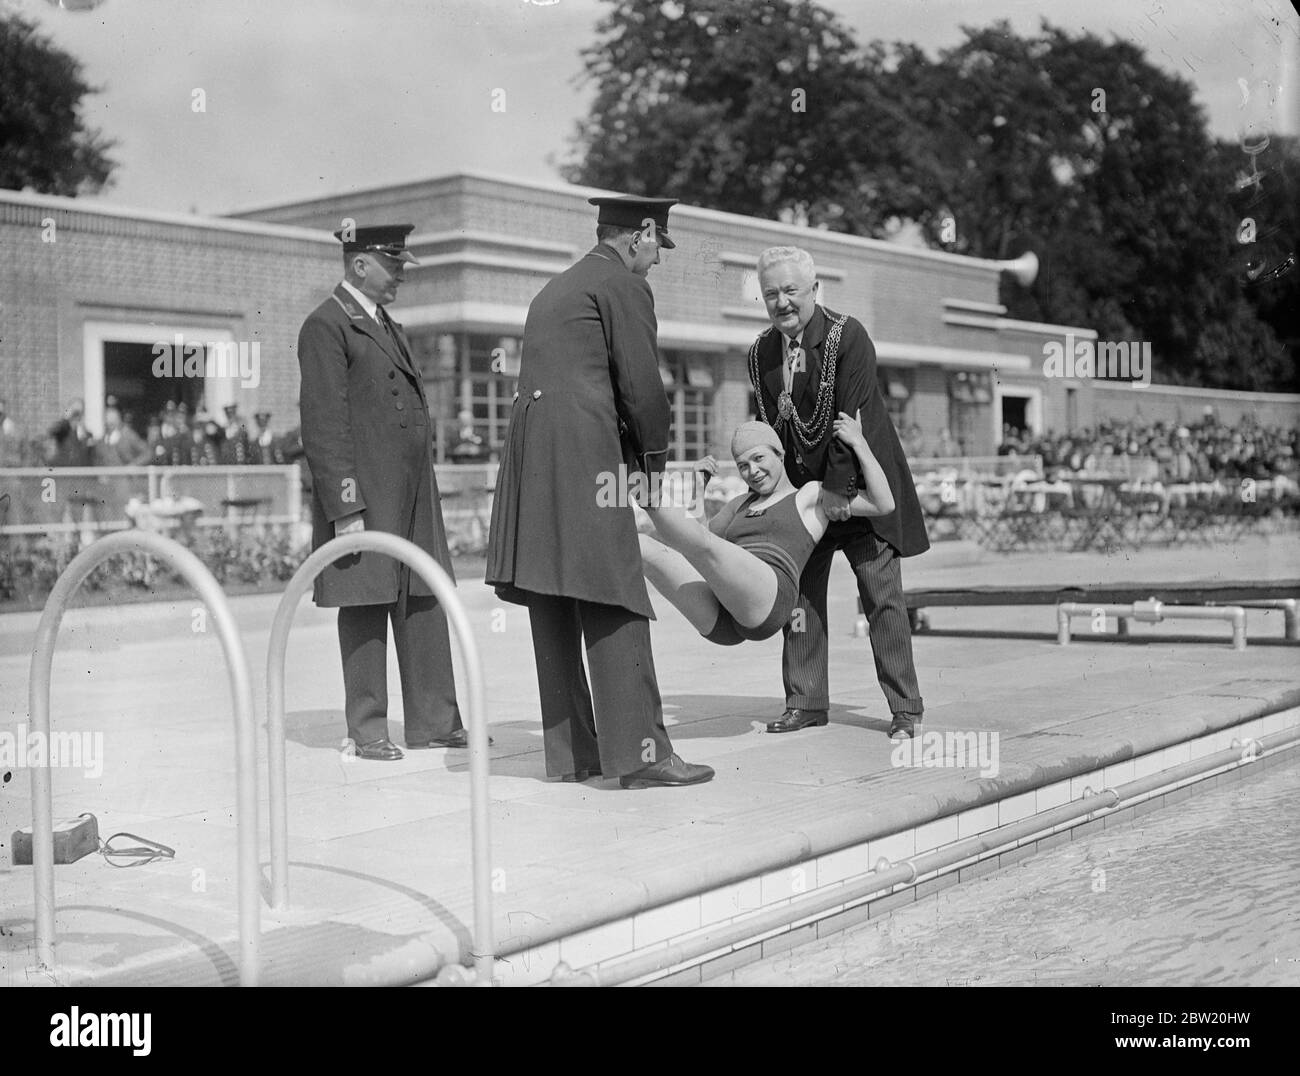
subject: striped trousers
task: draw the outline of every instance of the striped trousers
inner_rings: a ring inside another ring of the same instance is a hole
[[[843,549],[857,580],[859,593],[870,628],[870,639],[878,680],[892,713],[910,714],[919,720],[924,710],[913,659],[909,616],[904,601],[900,560],[896,550],[872,531],[846,530],[833,524],[811,555],[800,579],[800,593],[796,610],[784,629],[783,676],[787,708],[826,710],[829,705],[827,615],[827,587],[834,554]]]

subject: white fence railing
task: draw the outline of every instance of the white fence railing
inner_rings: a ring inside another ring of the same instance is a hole
[[[134,527],[162,531],[191,527],[298,523],[302,513],[301,476],[297,465],[244,466],[217,466],[61,468],[47,467],[0,469],[0,492],[10,495],[0,518],[0,535],[80,533],[92,535]]]
[[[304,521],[303,471],[297,464],[282,466],[224,466],[0,469],[0,536],[81,534],[83,544],[100,534],[136,527],[165,533],[216,526],[234,530],[250,526],[298,524]],[[1013,491],[1045,477],[1041,455],[915,459],[909,461],[917,491],[929,515],[998,511]],[[448,535],[457,549],[481,547],[486,538],[498,468],[496,463],[435,466]],[[1057,470],[1056,481],[1086,486],[1111,482],[1153,483],[1160,471],[1156,459],[1116,456],[1105,459],[1105,468],[1086,473]],[[745,491],[732,461],[724,458],[706,492],[692,479],[693,463],[669,463],[672,477],[714,503]],[[1261,497],[1271,493],[1261,485]]]

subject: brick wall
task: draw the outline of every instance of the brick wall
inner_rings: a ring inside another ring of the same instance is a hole
[[[420,253],[427,266],[411,271],[393,313],[460,302],[521,312],[552,275],[594,245],[594,212],[583,189],[522,183],[476,175],[456,175],[256,211],[225,222],[129,211],[68,200],[0,192],[0,394],[28,431],[38,431],[58,417],[67,398],[84,394],[84,326],[90,321],[156,325],[164,342],[175,324],[220,330],[261,346],[262,384],[236,393],[244,413],[267,406],[281,431],[298,422],[295,338],[303,317],[330,292],[342,269],[339,248],[329,235],[348,216],[361,223],[409,220],[421,235],[450,236]],[[1043,428],[1066,429],[1068,389],[1074,388],[1079,425],[1132,414],[1190,422],[1211,402],[1227,422],[1251,411],[1267,424],[1298,422],[1297,398],[1144,390],[1141,395],[1042,377],[1042,344],[1064,330],[1002,322],[993,312],[953,319],[971,304],[996,304],[998,277],[990,264],[685,207],[676,207],[670,221],[676,247],[650,275],[659,317],[703,338],[671,345],[714,352],[719,378],[714,402],[715,452],[725,454],[730,430],[749,416],[744,347],[767,323],[745,282],[756,256],[766,246],[796,244],[810,250],[821,271],[826,305],[861,319],[877,343],[1029,357],[1029,370],[996,369],[993,376],[1004,392],[1031,387],[1041,392]],[[912,389],[904,421],[920,424],[929,446],[951,422],[945,367],[894,360]],[[996,444],[991,406],[972,414],[967,450],[986,455]],[[58,241],[42,243],[41,221],[54,217]],[[424,334],[464,329],[423,322]]]
[[[714,402],[715,453],[725,454],[731,429],[749,416],[744,344],[766,326],[766,318],[745,317],[745,311],[763,313],[745,279],[760,251],[772,245],[801,245],[813,255],[822,277],[824,304],[861,320],[875,340],[981,351],[1009,348],[999,332],[944,323],[944,299],[996,303],[998,274],[985,263],[902,248],[681,206],[671,211],[670,230],[676,244],[650,276],[660,322],[700,326],[723,333],[729,342],[692,342],[689,346],[715,349],[719,380]],[[484,304],[503,310],[522,310],[554,273],[594,245],[595,215],[584,189],[521,183],[480,175],[458,175],[259,210],[243,215],[252,219],[334,230],[345,216],[366,222],[407,221],[415,226],[414,240],[422,258],[463,251],[471,258],[461,265],[438,265],[410,271],[395,313],[457,302]],[[946,372],[924,364],[904,373],[914,388],[906,419],[920,424],[930,442],[950,423]],[[532,265],[517,270],[478,264],[473,256],[504,254]],[[420,236],[460,232],[466,238],[421,250]],[[976,433],[976,451],[992,451],[991,421],[983,421]],[[1010,349],[1040,346],[1037,335],[1012,335]],[[519,244],[508,249],[475,237],[495,236]]]
[[[59,417],[69,398],[86,395],[84,345],[87,321],[157,327],[159,341],[171,343],[171,327],[181,325],[228,332],[234,340],[260,343],[260,383],[254,388],[235,387],[235,397],[246,417],[259,407],[273,411],[273,427],[280,431],[298,424],[296,336],[304,316],[327,295],[339,277],[340,259],[335,244],[248,226],[212,226],[117,212],[101,214],[68,200],[5,194],[0,198],[0,360],[0,395],[7,397],[11,413],[29,435],[38,433]],[[44,221],[54,220],[53,242],[43,242]]]

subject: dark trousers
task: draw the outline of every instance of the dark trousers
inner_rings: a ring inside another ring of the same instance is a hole
[[[463,726],[456,696],[449,630],[443,607],[432,597],[410,597],[405,572],[400,599],[395,603],[339,608],[338,631],[343,668],[348,736],[359,745],[388,737],[387,650],[388,624],[391,619],[398,660],[404,712],[404,736],[406,743],[418,743],[446,736]]]
[[[833,524],[808,561],[800,581],[800,594],[796,612],[784,629],[783,678],[788,708],[827,710],[829,701],[826,609],[828,580],[835,552],[843,548],[857,580],[863,609],[870,626],[870,638],[878,680],[892,712],[921,716],[923,709],[912,653],[910,622],[903,595],[900,559],[895,549],[870,531],[843,532]]]
[[[669,757],[673,749],[663,723],[661,699],[654,668],[648,619],[619,606],[594,603],[569,597],[529,594],[528,608],[539,684],[547,775],[555,777],[599,767],[606,777],[630,774]],[[582,660],[584,645],[590,676],[590,684]]]

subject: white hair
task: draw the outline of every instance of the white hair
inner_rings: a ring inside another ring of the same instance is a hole
[[[788,261],[794,262],[806,275],[809,280],[816,280],[815,264],[811,255],[804,249],[792,246],[777,246],[768,248],[761,252],[756,262],[756,272],[761,275],[769,266]]]

